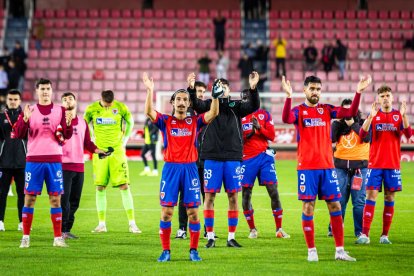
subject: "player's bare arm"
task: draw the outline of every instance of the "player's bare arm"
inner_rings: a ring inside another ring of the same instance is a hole
[[[142,79],[147,91],[147,96],[145,104],[145,112],[146,116],[150,118],[153,122],[156,118],[157,114],[153,107],[153,98],[154,82],[152,77],[151,80],[146,72],[144,72],[143,75]]]
[[[370,126],[373,119],[377,114],[379,109],[378,107],[378,103],[376,102],[374,102],[371,107],[371,110],[369,115],[366,120],[365,120],[363,125],[362,128],[365,132],[368,132]]]
[[[293,92],[291,85],[289,80],[286,80],[285,76],[282,76],[282,88],[286,94],[286,98],[283,110],[282,117],[282,122],[290,124],[294,123],[295,119],[296,119],[295,116],[291,110],[291,99]]]

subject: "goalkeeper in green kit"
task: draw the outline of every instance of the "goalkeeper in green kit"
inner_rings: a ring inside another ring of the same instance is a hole
[[[114,93],[110,90],[106,90],[101,93],[101,100],[93,103],[87,107],[84,116],[87,123],[93,128],[91,131],[95,138],[95,143],[100,149],[104,149],[107,152],[105,156],[93,155],[93,165],[94,183],[96,186],[96,203],[99,221],[99,225],[92,232],[107,232],[106,221],[106,209],[107,205],[106,198],[106,188],[108,184],[119,188],[121,193],[123,205],[126,211],[129,222],[129,231],[133,233],[142,233],[135,223],[133,199],[129,186],[129,173],[125,147],[133,128],[134,122],[133,118],[126,105],[118,101],[114,100]]]

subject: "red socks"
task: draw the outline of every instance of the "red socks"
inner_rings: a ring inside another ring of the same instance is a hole
[[[196,222],[189,221],[190,240],[190,249],[196,249],[197,251],[199,241],[200,233],[200,222],[199,220]]]
[[[22,212],[22,219],[23,231],[23,235],[30,235],[31,227],[33,219],[33,217],[34,209],[32,208],[27,207],[23,207]]]
[[[160,229],[159,233],[162,246],[163,250],[170,250],[170,244],[171,226],[171,221],[168,222],[160,221]]]
[[[369,236],[369,233],[372,221],[374,216],[375,208],[375,201],[367,200],[366,201],[363,213],[363,226],[362,233],[366,235],[367,236]]]
[[[330,213],[330,219],[333,237],[334,237],[336,247],[343,247],[344,245],[344,229],[343,225],[342,212],[340,211],[336,211],[338,212],[334,212]]]
[[[382,235],[388,236],[388,234],[392,221],[394,213],[394,202],[390,202],[386,201],[384,202],[383,221],[383,228]]]
[[[283,213],[283,209],[276,209],[272,211],[273,213],[274,218],[276,226],[276,230],[280,229],[281,227],[282,229],[282,221]]]
[[[302,225],[305,238],[308,248],[313,248],[315,247],[314,234],[314,226],[313,215],[309,216],[306,216],[303,212],[302,217]]]
[[[252,209],[250,210],[248,210],[243,212],[249,227],[249,229],[255,229],[256,227],[255,228],[254,217],[254,210]]]

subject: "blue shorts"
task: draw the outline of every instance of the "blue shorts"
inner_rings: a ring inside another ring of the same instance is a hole
[[[223,183],[224,183],[225,191],[228,193],[233,193],[241,191],[240,178],[240,161],[225,161],[205,160],[204,165],[204,192],[209,193],[219,193],[221,189]]]
[[[55,195],[55,196],[63,194],[64,190],[63,189],[62,168],[61,163],[45,163],[31,162],[27,162],[25,170],[25,186],[24,193],[30,195],[40,195],[42,191],[44,181],[46,184],[47,190],[49,195]]]
[[[382,184],[384,182],[384,189],[391,192],[400,191],[402,190],[402,183],[400,170],[394,169],[368,169],[367,173],[366,184],[366,190],[381,190]]]
[[[298,170],[298,199],[305,201],[314,201],[318,194],[318,199],[322,200],[331,201],[338,201],[341,197],[340,189],[338,183],[337,174],[335,169],[321,169],[319,170]]]
[[[177,203],[179,192],[183,194],[183,202],[185,207],[192,208],[197,208],[201,204],[200,197],[200,186],[197,166],[196,163],[164,163],[160,186],[160,205],[166,207],[172,207],[177,205]]]
[[[272,185],[277,184],[277,179],[274,161],[274,157],[271,156],[263,152],[256,156],[252,158],[245,160],[241,163],[240,177],[241,181],[241,185],[244,187],[253,187],[257,176],[260,185]]]

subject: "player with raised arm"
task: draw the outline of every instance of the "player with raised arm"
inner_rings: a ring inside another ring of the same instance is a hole
[[[14,129],[16,138],[23,139],[28,135],[27,153],[25,173],[25,203],[22,211],[23,237],[21,241],[20,248],[28,248],[30,245],[30,234],[34,211],[37,195],[40,195],[45,181],[49,196],[51,219],[53,224],[54,236],[53,246],[60,247],[67,247],[67,245],[62,237],[62,219],[61,196],[63,192],[62,167],[62,156],[63,152],[61,143],[58,141],[57,136],[61,136],[66,139],[71,138],[73,130],[72,125],[72,114],[68,112],[61,106],[52,103],[52,81],[40,78],[35,85],[39,103],[33,106],[26,105],[23,114],[20,115]]]
[[[184,204],[187,208],[187,213],[189,218],[190,240],[190,261],[201,261],[197,251],[200,232],[200,223],[198,215],[198,207],[201,203],[200,198],[200,186],[196,162],[198,157],[197,150],[197,137],[199,129],[203,126],[211,122],[219,113],[219,107],[217,98],[223,93],[220,83],[213,88],[211,109],[207,112],[197,116],[187,116],[187,110],[190,105],[190,97],[188,91],[183,89],[177,90],[174,94],[173,99],[174,115],[161,114],[153,109],[153,96],[154,84],[153,80],[148,77],[147,73],[143,73],[143,81],[147,91],[147,96],[145,106],[145,113],[157,126],[163,134],[164,142],[164,159],[165,163],[162,172],[160,187],[160,204],[162,207],[159,233],[163,251],[157,261],[164,262],[170,261],[170,245],[171,223],[174,207],[177,203],[179,193],[183,193]],[[194,90],[195,74],[190,74],[189,79],[190,88]]]
[[[223,182],[227,195],[229,204],[228,211],[228,228],[227,247],[242,247],[235,239],[235,234],[238,223],[238,193],[241,189],[239,177],[240,175],[240,164],[242,160],[243,140],[241,126],[241,119],[251,113],[257,110],[260,106],[260,100],[256,86],[259,80],[259,73],[253,72],[249,75],[250,97],[248,101],[243,102],[239,100],[231,100],[229,81],[220,78],[224,91],[223,95],[219,98],[220,112],[216,119],[203,130],[200,146],[200,157],[204,162],[204,189],[205,193],[204,212],[204,216],[208,241],[205,248],[210,248],[215,247],[214,220],[214,204],[216,193],[220,192]],[[190,95],[194,110],[198,113],[203,113],[210,110],[211,100],[201,100],[196,97],[195,89],[188,88]]]
[[[275,140],[275,131],[272,116],[265,110],[259,109],[253,113],[248,115],[242,119],[243,141],[244,139],[243,154],[243,161],[241,165],[242,204],[245,217],[250,229],[249,238],[257,238],[258,234],[254,220],[254,210],[251,201],[252,192],[255,181],[257,177],[260,185],[265,186],[271,200],[271,205],[276,227],[276,238],[291,238],[282,228],[282,221],[283,211],[278,192],[277,185],[278,184],[274,159],[275,155],[274,151],[269,148],[269,141]],[[241,94],[242,101],[248,100],[249,94],[249,90],[245,89]]]
[[[352,117],[357,114],[361,95],[361,92],[367,88],[371,82],[371,76],[361,77],[357,87],[357,91],[351,106],[349,109],[326,104],[320,104],[319,99],[321,95],[322,83],[318,77],[312,76],[308,76],[304,82],[304,86],[305,102],[291,109],[292,95],[293,91],[289,81],[282,77],[282,87],[286,94],[286,98],[283,110],[282,119],[284,123],[294,124],[297,130],[298,150],[297,149],[298,159],[297,171],[298,175],[298,198],[303,201],[302,225],[305,238],[308,248],[308,261],[319,261],[314,239],[314,223],[313,218],[316,196],[320,199],[326,201],[328,209],[330,213],[330,220],[335,241],[336,247],[335,260],[353,261],[357,260],[349,256],[344,249],[344,234],[342,214],[339,200],[341,196],[336,173],[333,162],[333,154],[331,136],[331,119],[337,118]]]
[[[407,107],[405,100],[402,103],[399,111],[392,107],[393,100],[392,89],[388,86],[384,85],[377,89],[378,96],[377,97],[378,102],[373,102],[370,114],[365,121],[360,131],[360,137],[366,137],[369,131],[371,134],[371,140],[366,186],[367,194],[363,214],[363,220],[362,233],[358,238],[356,244],[370,244],[369,233],[374,214],[376,201],[383,184],[384,190],[383,230],[380,239],[380,244],[391,244],[388,235],[394,213],[395,193],[402,190],[402,185],[400,169],[401,151],[400,146],[402,133],[409,139],[412,135],[412,130],[409,124],[408,117],[406,113]],[[376,107],[379,103],[380,108]]]
[[[107,232],[106,221],[106,209],[107,205],[106,198],[106,188],[108,184],[119,188],[121,194],[123,206],[126,212],[129,223],[129,232],[136,234],[142,233],[135,222],[133,198],[129,186],[129,173],[125,147],[133,128],[134,121],[132,115],[125,104],[115,100],[113,91],[106,90],[101,92],[101,100],[95,102],[87,107],[84,116],[87,123],[92,125],[95,138],[95,143],[98,148],[107,151],[113,151],[113,153],[106,158],[101,159],[98,154],[93,154],[93,162],[94,182],[96,186],[96,202],[99,224],[92,232]]]

